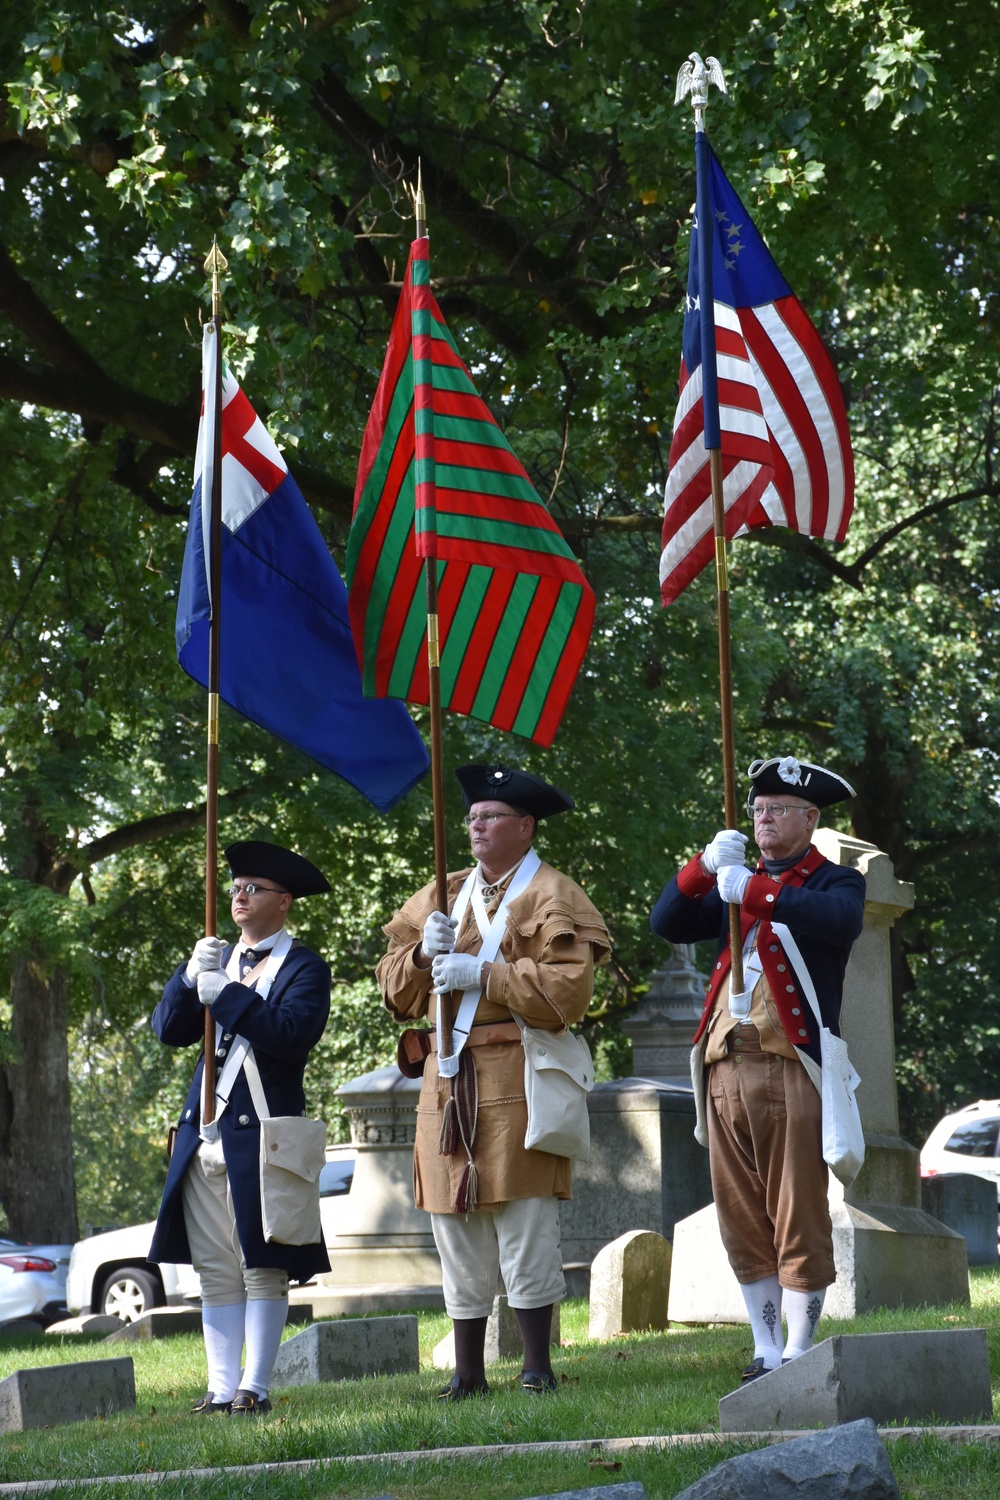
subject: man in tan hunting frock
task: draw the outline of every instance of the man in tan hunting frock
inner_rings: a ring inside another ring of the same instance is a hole
[[[437,910],[433,883],[412,896],[384,928],[390,944],[376,971],[386,1006],[400,1022],[428,1016],[433,1024],[418,1106],[414,1166],[415,1202],[429,1213],[441,1262],[446,1309],[454,1324],[456,1373],[439,1396],[452,1401],[487,1392],[483,1344],[500,1271],[525,1347],[520,1385],[531,1394],[556,1390],[549,1345],[553,1307],[565,1294],[560,1252],[558,1200],[571,1197],[570,1160],[524,1146],[527,1118],[521,1033],[514,1014],[533,1027],[556,1032],[581,1020],[591,1002],[595,965],[608,961],[610,945],[605,922],[577,884],[539,859],[531,845],[540,819],[573,809],[569,794],[523,771],[476,765],[458,768],[476,866],[448,876],[448,914]],[[438,994],[461,993],[451,1041],[439,1058]]]

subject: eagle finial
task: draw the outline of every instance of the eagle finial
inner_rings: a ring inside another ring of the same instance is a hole
[[[677,77],[674,104],[678,104],[690,93],[695,116],[696,129],[703,130],[703,111],[709,102],[709,85],[713,84],[724,94],[728,92],[721,66],[717,59],[710,56],[704,62],[699,54],[693,52],[680,68]]]

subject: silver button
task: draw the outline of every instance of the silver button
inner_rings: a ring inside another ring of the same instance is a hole
[[[190,1119],[192,1113],[191,1109],[187,1109],[184,1114],[184,1119]]]
[[[223,1041],[227,1042],[232,1039],[232,1033],[224,1033],[223,1037]]]
[[[790,984],[786,986],[786,992],[791,994],[795,994],[795,989],[794,985]]]
[[[793,1007],[791,1013],[796,1016],[800,1015],[801,1011],[799,1007]]]
[[[224,1047],[219,1047],[216,1051],[216,1057],[220,1060],[225,1058],[227,1054],[227,1049]]]
[[[769,948],[769,952],[775,953],[779,951],[777,944],[771,944]]]
[[[767,902],[771,903],[775,900],[775,896],[772,894],[767,894],[765,898]]]
[[[800,1028],[799,1032],[798,1034],[802,1037],[807,1037],[808,1034],[806,1030]]]
[[[241,1125],[248,1125],[250,1122],[250,1117],[245,1114],[240,1114],[238,1122]]]
[[[786,965],[780,963],[777,967],[777,972],[782,973],[786,972]]]

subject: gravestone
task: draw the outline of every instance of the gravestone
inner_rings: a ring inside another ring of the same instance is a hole
[[[959,1424],[983,1422],[992,1416],[992,1396],[986,1334],[982,1328],[832,1336],[792,1361],[734,1390],[719,1402],[720,1432],[741,1432],[829,1427],[868,1417],[878,1425]]]
[[[295,1386],[362,1378],[367,1376],[416,1372],[419,1367],[418,1321],[415,1315],[337,1320],[314,1323],[281,1344],[272,1373],[272,1383],[276,1386]]]
[[[602,1249],[594,1259],[591,1269],[589,1335],[592,1339],[610,1339],[623,1332],[667,1328],[671,1254],[669,1242],[663,1237],[651,1231],[632,1231],[620,1237]]]
[[[996,1265],[998,1261],[998,1233],[997,1192],[994,1182],[968,1173],[945,1173],[922,1179],[922,1206],[936,1218],[966,1239],[968,1265]]]
[[[17,1371],[0,1381],[0,1432],[17,1432],[107,1416],[117,1411],[134,1410],[136,1405],[133,1359],[128,1357],[74,1363]]]

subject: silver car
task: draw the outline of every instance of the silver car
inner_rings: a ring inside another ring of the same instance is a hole
[[[3,1238],[0,1242],[0,1324],[23,1318],[31,1319],[46,1325],[66,1316],[66,1284],[69,1261],[72,1247],[67,1244],[20,1244]]]

